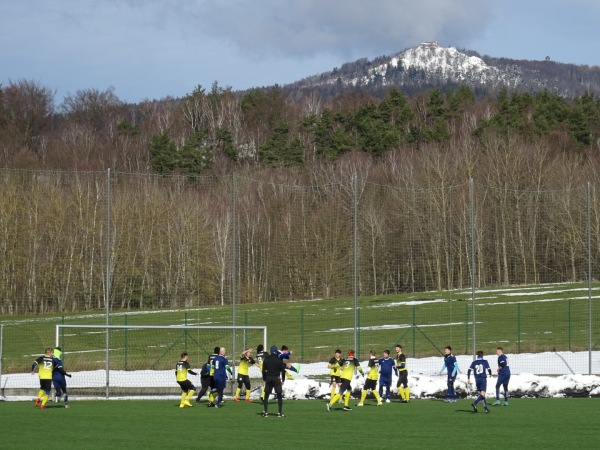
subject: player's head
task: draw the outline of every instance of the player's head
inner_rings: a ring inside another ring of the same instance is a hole
[[[54,350],[50,347],[46,347],[48,348],[45,348],[45,355],[50,356],[52,355],[53,351]]]
[[[477,357],[479,358],[483,358],[484,354],[485,353],[481,350],[477,351]]]
[[[395,348],[397,353],[401,353],[402,351],[402,346],[399,344],[397,344]]]
[[[181,355],[181,360],[187,360],[188,358],[188,354],[186,352],[182,352]]]
[[[218,355],[220,351],[220,347],[216,346],[218,347],[215,347],[213,352],[214,354]]]
[[[53,350],[53,356],[60,359],[62,355],[62,352],[60,347],[55,347]]]
[[[335,351],[335,355],[338,357],[341,356],[341,349],[336,349]]]
[[[352,349],[348,351],[348,355],[346,356],[350,357],[354,357],[355,355],[355,353],[353,349]]]
[[[451,354],[452,350],[451,346],[446,346],[444,349],[444,353],[447,355]]]
[[[281,347],[281,351],[288,351],[289,349],[286,345],[282,345]]]
[[[263,344],[259,344],[256,349],[257,353],[263,352],[264,351],[264,347]]]
[[[496,351],[497,355],[499,355],[503,354],[503,348],[501,347],[497,347]]]
[[[390,353],[390,351],[388,350],[384,350],[383,353],[384,357],[388,357]]]
[[[377,354],[376,353],[375,350],[370,350],[369,353],[370,356],[373,357]]]
[[[275,354],[275,355],[279,353],[279,352],[276,345],[272,345],[270,348],[270,352],[271,354]]]
[[[219,355],[221,356],[225,356],[226,352],[226,351],[225,347],[221,347],[219,350]]]

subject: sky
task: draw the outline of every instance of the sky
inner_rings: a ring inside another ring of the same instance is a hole
[[[600,366],[600,351],[591,352],[567,352],[507,355],[512,374],[509,383],[509,397],[511,391],[519,392],[519,396],[538,397],[561,397],[570,396],[574,392],[589,392],[590,396],[600,396],[600,377],[596,375],[588,375],[591,361],[593,373],[597,373]],[[409,372],[409,385],[412,398],[439,398],[446,394],[446,375],[439,376],[439,372],[443,361],[443,357],[418,359],[407,358],[407,365]],[[288,399],[327,398],[330,391],[329,382],[320,382],[314,379],[315,374],[328,378],[329,371],[325,363],[299,365],[299,372],[293,380],[287,380],[284,384],[284,396]],[[109,385],[116,387],[137,387],[143,379],[145,387],[161,387],[175,385],[173,371],[120,371],[114,370],[109,372],[110,376]],[[31,400],[39,387],[37,377],[32,377],[29,372],[2,375],[1,386],[6,389],[19,388],[31,388],[31,396],[13,396],[7,389],[6,400]],[[106,387],[106,371],[80,372],[68,370],[73,376],[67,380],[69,387]],[[471,392],[470,400],[473,398],[473,385],[468,385],[466,373],[473,356],[457,355],[459,370],[455,386],[458,392]],[[256,381],[260,374],[257,368],[252,366],[249,373],[254,383],[251,399],[258,400],[259,394]],[[492,399],[495,395],[496,378],[487,381],[487,397]],[[494,375],[497,367],[497,358],[495,354],[485,356]],[[359,389],[364,383],[364,379],[356,373],[352,383],[353,389]],[[396,384],[397,378],[392,374],[392,393],[397,394]],[[547,375],[534,375],[541,367]],[[199,384],[199,377],[190,377],[191,382]],[[366,374],[367,361],[362,361],[361,365]],[[190,362],[195,372],[200,372],[192,360]],[[77,395],[71,395],[71,400],[77,400]],[[549,362],[554,369],[547,370]],[[367,402],[375,402],[372,398]],[[151,398],[166,398],[165,396]]]
[[[113,90],[121,101],[134,103],[189,94],[199,85],[209,89],[215,81],[221,86],[239,90],[276,84],[283,85],[330,70],[357,59],[392,55],[425,41],[437,40],[441,46],[469,49],[484,55],[540,61],[547,56],[557,62],[600,66],[600,27],[596,24],[600,14],[600,0],[418,0],[52,0],[0,0],[0,85],[5,86],[19,80],[31,80],[55,92],[55,105],[60,105],[66,96],[81,90]]]

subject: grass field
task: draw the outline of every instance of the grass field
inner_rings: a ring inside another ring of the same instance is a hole
[[[446,404],[438,400],[413,400],[410,404],[390,403],[376,408],[373,400],[367,400],[364,407],[355,408],[356,400],[352,400],[353,411],[345,412],[338,408],[327,413],[324,400],[284,401],[285,418],[261,417],[262,407],[259,403],[226,403],[222,409],[207,408],[203,402],[193,408],[179,409],[179,400],[163,401],[89,401],[71,402],[70,410],[51,403],[45,411],[35,408],[32,402],[0,402],[1,442],[5,449],[23,449],[41,446],[45,449],[77,448],[81,449],[120,448],[132,449],[179,448],[276,448],[281,447],[298,449],[339,448],[451,448],[512,448],[533,449],[598,448],[600,444],[597,421],[598,399],[511,399],[510,406],[490,407],[491,414],[473,413],[468,399],[454,404]],[[277,403],[270,403],[269,412],[277,412]]]

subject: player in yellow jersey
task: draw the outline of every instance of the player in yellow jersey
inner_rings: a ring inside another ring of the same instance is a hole
[[[354,356],[354,350],[350,350],[347,357],[341,360],[340,364],[341,370],[341,386],[339,392],[333,396],[327,406],[327,410],[330,411],[332,406],[344,395],[344,404],[343,411],[350,411],[349,402],[351,394],[351,382],[356,369],[357,370],[364,375],[363,371],[358,360]]]
[[[330,384],[331,388],[330,397],[331,399],[339,389],[341,385],[341,377],[340,379],[341,371],[340,363],[341,361],[341,349],[336,349],[334,356],[330,360],[327,367],[330,369],[330,374],[331,380]]]
[[[38,372],[40,383],[40,388],[35,402],[35,406],[46,410],[46,404],[48,400],[52,386],[53,371],[57,366],[56,360],[53,357],[53,349],[49,346],[45,351],[44,355],[39,357],[32,363],[31,370],[31,375],[34,375],[36,366],[38,366]]]
[[[369,392],[372,392],[374,396],[377,401],[377,406],[381,406],[382,404],[381,398],[377,391],[377,383],[379,376],[379,359],[375,357],[376,353],[373,349],[369,352],[370,358],[368,363],[369,371],[365,383],[362,390],[360,402],[356,406],[363,406],[366,398]]]
[[[402,403],[408,403],[410,400],[410,389],[408,386],[408,374],[406,362],[406,356],[402,352],[402,346],[398,344],[395,348],[396,354],[396,366],[398,374],[397,388],[399,393],[400,398]]]
[[[238,370],[237,379],[238,385],[233,401],[238,402],[240,401],[239,396],[243,385],[246,389],[245,396],[245,402],[251,402],[250,396],[251,388],[249,373],[249,368],[256,363],[252,356],[253,349],[247,349],[242,353],[240,358],[240,362],[238,366]]]
[[[261,374],[262,374],[263,365],[264,359],[270,354],[264,350],[264,345],[260,343],[257,347],[256,354],[256,362],[260,370]],[[260,395],[261,400],[264,400],[264,396],[265,386],[264,381],[263,384],[261,392],[261,397]]]
[[[187,353],[183,352],[181,355],[181,359],[177,362],[175,371],[176,375],[176,380],[183,391],[181,397],[180,408],[189,407],[193,406],[189,401],[192,397],[195,391],[195,387],[188,378],[188,374],[197,375],[197,373],[192,370],[188,361],[189,357]]]

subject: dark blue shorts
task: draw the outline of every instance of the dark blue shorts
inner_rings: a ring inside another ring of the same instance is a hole
[[[476,387],[477,391],[486,391],[487,389],[487,378],[482,378],[484,379],[476,379]]]
[[[214,381],[215,385],[215,389],[220,390],[222,390],[226,388],[226,378],[216,378],[215,376]]]
[[[496,385],[508,385],[510,378],[510,374],[501,374],[498,377]]]

